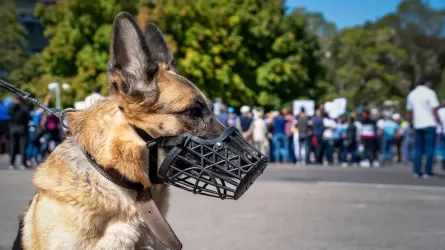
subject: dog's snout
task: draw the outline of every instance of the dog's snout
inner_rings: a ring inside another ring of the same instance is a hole
[[[203,139],[213,139],[218,137],[224,132],[225,128],[213,115],[203,119],[204,126],[203,126],[199,128],[195,128],[195,131],[193,131],[193,134]]]
[[[216,118],[217,117],[212,116],[210,119],[210,128],[214,134],[215,135],[219,135],[223,133],[225,129],[224,125],[221,124]]]

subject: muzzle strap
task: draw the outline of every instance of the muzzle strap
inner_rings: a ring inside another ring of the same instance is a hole
[[[158,146],[159,142],[142,129],[139,128],[134,125],[130,124],[140,138],[146,142],[147,147],[149,151],[149,169],[148,167],[150,181],[154,184],[162,184],[165,182],[159,178],[157,173],[158,159]]]
[[[182,244],[179,240],[174,232],[157,207],[152,197],[150,190],[146,189],[139,192],[136,199],[138,210],[144,221],[150,230],[157,239],[167,247],[172,250],[182,250]]]

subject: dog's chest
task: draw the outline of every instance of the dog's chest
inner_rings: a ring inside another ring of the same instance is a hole
[[[107,208],[103,208],[104,213],[96,214],[95,218],[91,218],[90,222],[95,221],[95,223],[90,223],[94,231],[102,232],[93,245],[95,247],[90,249],[115,249],[130,250],[147,249],[158,250],[163,248],[158,247],[157,241],[152,235],[149,229],[143,220],[132,197],[127,196],[122,198],[122,195],[113,208],[119,208],[109,213],[105,212]],[[119,194],[118,189],[115,194]]]
[[[119,205],[115,208],[119,208],[106,224],[101,224],[106,226],[103,230],[104,241],[109,246],[104,246],[104,249],[160,249],[155,246],[156,243],[142,217],[137,209],[133,195],[127,191],[117,190],[115,191],[119,198]]]
[[[114,223],[108,225],[102,238],[100,241],[103,243],[100,249],[155,249],[155,242],[148,229],[143,223],[138,222],[139,218],[134,218],[129,221],[114,222]]]

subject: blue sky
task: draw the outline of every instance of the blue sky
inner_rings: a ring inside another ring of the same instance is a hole
[[[315,12],[321,12],[327,20],[334,22],[338,28],[348,27],[362,24],[369,20],[373,21],[381,17],[390,12],[395,11],[398,4],[399,4],[400,0],[286,0],[286,5],[291,8],[300,7],[305,7],[308,11]],[[427,0],[434,7],[445,7],[445,0]]]

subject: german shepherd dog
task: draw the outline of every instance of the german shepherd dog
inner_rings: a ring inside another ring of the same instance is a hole
[[[147,143],[135,132],[134,126],[144,131],[154,138],[168,136],[175,136],[185,132],[189,132],[202,138],[212,138],[218,136],[225,128],[216,119],[211,110],[211,104],[201,91],[191,82],[177,73],[173,57],[161,32],[155,25],[149,24],[145,30],[140,29],[131,15],[127,13],[120,13],[114,21],[109,53],[108,75],[110,86],[110,95],[99,102],[89,109],[68,113],[67,117],[70,134],[48,157],[37,169],[32,180],[38,190],[23,215],[16,244],[26,250],[55,249],[83,249],[87,250],[100,249],[165,249],[153,235],[149,225],[144,224],[135,202],[137,192],[115,185],[99,173],[92,165],[83,152],[88,152],[104,169],[113,169],[130,181],[141,184],[146,188],[151,188],[153,199],[164,217],[167,211],[169,193],[167,185],[152,183],[149,177],[149,168],[159,168],[160,164],[149,166]],[[160,148],[158,154],[161,163],[166,153]]]

